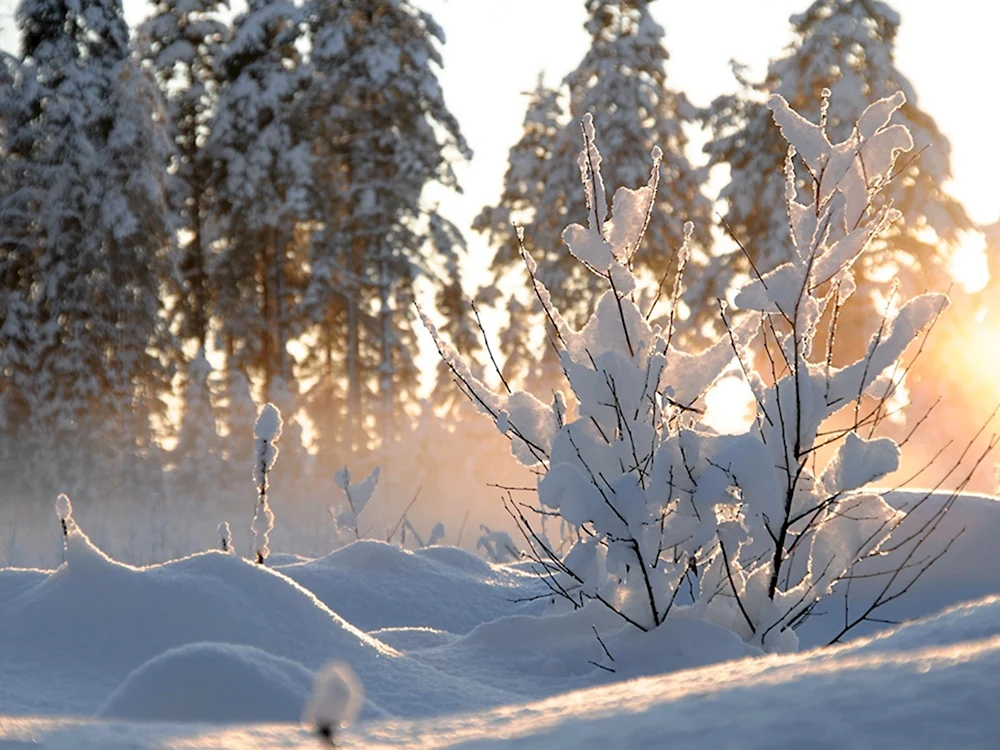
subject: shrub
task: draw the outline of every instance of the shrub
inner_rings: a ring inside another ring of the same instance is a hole
[[[547,584],[554,598],[578,607],[595,600],[638,629],[651,630],[678,613],[729,627],[747,641],[773,651],[795,646],[794,629],[859,561],[873,557],[906,516],[865,487],[898,467],[899,446],[872,436],[901,377],[903,352],[949,303],[944,295],[926,294],[899,305],[879,323],[861,360],[841,369],[831,364],[838,315],[855,290],[852,266],[876,236],[900,216],[880,199],[899,155],[913,148],[907,128],[889,121],[905,99],[901,93],[870,105],[847,141],[831,144],[824,128],[800,117],[777,95],[768,103],[789,147],[786,170],[790,260],[766,275],[757,274],[735,296],[738,318],[719,303],[727,334],[698,354],[679,350],[674,344],[687,246],[677,250],[671,267],[676,271],[662,324],[650,325],[656,303],[642,311],[632,264],[648,224],[657,187],[659,152],[654,150],[652,175],[645,187],[617,189],[609,213],[592,119],[585,116],[580,164],[589,224],[569,226],[562,236],[573,256],[607,285],[593,315],[581,330],[573,330],[553,306],[522,238],[521,251],[534,291],[556,335],[552,339],[572,394],[543,400],[521,390],[495,391],[480,381],[424,316],[424,322],[464,392],[510,441],[513,455],[539,473],[537,508],[505,499],[523,535],[536,572]],[[756,399],[756,422],[742,434],[718,434],[702,423],[704,395],[736,360]],[[537,530],[530,511],[558,515],[575,528],[580,540],[561,556]],[[833,415],[853,408],[852,425],[832,432],[823,427]],[[811,178],[807,185],[795,185],[794,159],[801,160]],[[915,549],[935,527],[938,514],[914,532]],[[890,580],[890,587],[905,566],[922,573],[911,552]],[[835,451],[825,469],[815,465],[819,449]],[[818,346],[821,320],[830,320],[823,347]],[[762,356],[750,357],[751,343]]]

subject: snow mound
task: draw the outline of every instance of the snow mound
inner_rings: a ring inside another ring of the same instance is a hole
[[[482,684],[517,693],[526,699],[544,698],[570,690],[647,675],[675,671],[760,654],[759,650],[746,644],[730,630],[680,617],[672,618],[655,630],[645,633],[623,622],[614,614],[599,604],[592,603],[581,609],[543,617],[513,616],[482,624],[470,633],[436,648],[428,648],[419,652],[420,660],[452,674],[474,674]],[[614,660],[608,659],[604,646]]]
[[[511,614],[542,611],[542,603],[519,603],[514,600],[531,598],[547,591],[535,576],[489,564],[458,548],[432,547],[414,553],[380,541],[360,540],[314,561],[279,567],[280,571],[313,593],[329,607],[363,630],[408,627],[428,628],[459,634],[467,633],[480,624]]]
[[[454,546],[431,546],[413,551],[413,555],[419,558],[424,558],[453,568],[463,573],[483,579],[487,579],[509,571],[509,566],[494,566],[481,557],[471,554],[465,550]],[[530,569],[522,572],[531,573]]]
[[[657,677],[649,677],[567,693],[545,700],[478,713],[411,721],[387,720],[364,723],[337,735],[338,747],[451,748],[489,747],[494,750],[581,750],[626,747],[730,747],[748,750],[795,750],[806,747],[857,748],[886,747],[932,747],[995,748],[1000,719],[993,703],[1000,689],[1000,639],[996,639],[890,654],[815,651],[800,655],[748,659]],[[38,742],[51,750],[173,748],[253,747],[262,750],[315,750],[315,735],[292,724],[227,727],[200,727],[189,725],[109,723],[74,719],[0,718],[0,745]]]
[[[413,627],[415,628],[385,628],[368,633],[387,645],[407,653],[421,649],[432,648],[452,643],[460,636],[444,631],[427,628]]]
[[[300,664],[252,647],[217,643],[197,643],[169,650],[139,667],[110,696],[98,713],[105,717],[149,721],[174,721],[215,723],[276,722],[296,722],[309,693],[314,674]]]
[[[991,596],[978,601],[967,602],[948,609],[936,615],[906,623],[896,628],[867,639],[855,641],[844,648],[854,653],[871,652],[903,651],[935,646],[946,646],[964,642],[985,640],[1000,636],[1000,596]]]
[[[362,676],[368,697],[394,716],[412,716],[479,708],[510,701],[518,696],[482,688],[461,676],[448,676],[403,655],[351,625],[291,579],[275,571],[216,550],[159,565],[139,569],[116,562],[97,549],[77,527],[67,537],[67,562],[42,576],[38,572],[6,571],[2,580],[21,582],[0,587],[0,713],[93,713],[132,672],[169,650],[207,641],[249,647],[314,671],[331,659],[346,662]]]
[[[992,704],[1000,685],[1000,637],[989,641],[893,655],[874,655],[826,660],[802,657],[751,659],[655,678],[648,678],[572,693],[516,709],[509,708],[433,726],[443,748],[487,737],[504,737],[489,746],[547,750],[619,747],[690,747],[789,748],[816,747],[820,737],[824,747],[850,748],[873,747],[994,747],[1000,719]],[[425,725],[361,727],[358,746],[395,736],[400,747],[429,730]]]

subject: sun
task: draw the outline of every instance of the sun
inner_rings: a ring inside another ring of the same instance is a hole
[[[989,271],[987,262],[985,237],[979,232],[964,232],[960,244],[950,259],[948,269],[955,282],[960,285],[965,292],[971,294],[981,291],[985,288],[989,280]]]

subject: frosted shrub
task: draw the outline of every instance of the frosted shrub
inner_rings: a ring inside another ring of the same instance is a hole
[[[524,503],[506,502],[522,531],[537,573],[548,585],[553,597],[578,607],[597,601],[640,630],[649,630],[680,614],[727,626],[747,641],[773,651],[795,646],[793,629],[858,561],[874,555],[903,516],[864,486],[897,468],[899,450],[893,441],[862,436],[860,431],[878,421],[893,390],[902,352],[948,303],[942,295],[924,295],[899,306],[891,320],[883,320],[863,359],[843,369],[834,368],[830,351],[812,351],[821,316],[829,310],[834,320],[855,289],[851,267],[873,239],[899,216],[891,207],[874,207],[899,153],[913,148],[905,127],[887,124],[904,99],[901,94],[868,107],[848,141],[831,145],[823,127],[803,120],[778,96],[769,103],[789,146],[787,199],[791,230],[790,261],[744,287],[735,299],[742,312],[733,324],[720,303],[728,333],[699,354],[674,347],[674,326],[688,249],[681,246],[674,259],[675,276],[663,325],[650,325],[653,309],[639,310],[632,264],[646,228],[657,187],[659,151],[647,186],[617,189],[609,212],[591,117],[583,118],[584,149],[578,158],[589,215],[587,226],[571,225],[562,235],[572,255],[607,287],[585,327],[574,331],[554,307],[524,244],[521,252],[538,299],[551,325],[572,400],[557,392],[548,404],[524,391],[495,392],[478,379],[424,317],[442,355],[468,396],[508,438],[515,457],[542,475],[537,487],[540,514],[557,514],[576,529],[579,541],[561,556],[537,530]],[[743,434],[721,435],[701,424],[703,396],[734,362],[739,361],[757,402],[757,422]],[[820,437],[829,416],[854,405],[854,427]],[[813,178],[801,203],[791,163],[798,155]],[[816,449],[840,444],[827,468],[814,472]],[[751,365],[747,349],[758,336],[765,355],[759,372]],[[860,409],[874,399],[872,414]]]
[[[222,551],[231,554],[233,553],[232,535],[229,523],[224,521],[220,523],[217,529],[220,539],[220,546]]]
[[[446,534],[446,529],[443,523],[437,522],[432,528],[430,534],[425,544],[419,545],[428,547],[437,545],[443,540]]]
[[[730,438],[700,439],[698,449],[684,460],[698,480],[696,493],[711,497],[727,492],[738,501],[736,523],[718,536],[720,555],[711,560],[702,576],[698,606],[705,618],[730,626],[746,639],[773,649],[794,644],[792,631],[859,561],[879,555],[883,543],[906,517],[866,487],[899,467],[899,447],[891,439],[872,437],[905,370],[900,359],[910,344],[949,304],[944,294],[925,294],[903,303],[877,323],[864,357],[844,368],[832,366],[837,319],[856,288],[852,267],[873,240],[901,216],[878,197],[890,182],[898,155],[913,148],[907,128],[888,122],[905,101],[902,92],[868,106],[848,139],[835,145],[829,141],[824,124],[814,125],[793,112],[782,97],[773,95],[768,104],[789,148],[786,163],[786,196],[791,233],[791,260],[741,289],[734,302],[758,322],[765,356],[760,371],[751,370],[740,353],[757,405],[757,424],[746,434]],[[845,610],[844,633],[907,588],[899,577],[906,567],[919,578],[926,560],[913,560],[917,548],[936,527],[939,513],[912,534],[917,544],[911,545],[900,566],[887,572],[886,589],[852,621]],[[829,418],[846,409],[853,410],[853,422],[845,429],[822,429]],[[800,158],[810,177],[802,201],[795,184],[794,158]],[[832,319],[822,351],[813,346],[824,312]],[[816,452],[826,447],[835,452],[825,468],[816,465]]]
[[[352,483],[351,473],[346,466],[336,472],[334,479],[335,483],[344,495],[345,506],[328,508],[328,512],[334,522],[338,544],[343,544],[360,539],[362,535],[358,525],[358,517],[365,508],[373,495],[378,484],[381,473],[380,467],[376,466],[366,478],[361,483]]]
[[[253,476],[257,491],[257,500],[251,529],[254,535],[254,551],[257,564],[263,564],[270,552],[269,545],[269,535],[274,526],[274,515],[270,508],[268,501],[269,475],[275,463],[278,454],[277,441],[281,435],[282,423],[280,412],[273,404],[267,403],[261,410],[257,418],[254,429],[254,457]]]
[[[487,559],[493,563],[506,563],[518,561],[520,552],[513,540],[507,532],[500,530],[494,530],[481,523],[480,528],[481,534],[476,543],[476,550],[482,549]]]
[[[55,509],[59,519],[62,533],[64,538],[68,537],[69,527],[73,524],[72,513],[72,504],[69,497],[66,494],[62,493],[57,497]]]

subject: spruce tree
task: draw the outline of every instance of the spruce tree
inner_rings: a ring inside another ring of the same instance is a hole
[[[443,268],[428,241],[438,212],[421,200],[425,187],[432,183],[458,188],[449,160],[453,154],[471,155],[457,123],[445,103],[435,69],[443,63],[438,47],[444,34],[431,17],[404,0],[388,3],[371,0],[315,0],[310,6],[312,60],[315,71],[308,111],[315,128],[318,173],[328,182],[319,189],[323,226],[312,248],[312,283],[306,294],[313,327],[336,323],[340,364],[346,374],[345,445],[350,449],[392,440],[406,428],[406,407],[415,403],[418,377],[413,284],[422,275],[436,290],[456,283],[446,259]],[[312,402],[335,401],[333,378],[326,378],[329,394]],[[333,339],[318,337],[319,347],[333,347]],[[320,352],[312,360],[322,363],[328,358]]]
[[[31,419],[38,390],[35,374],[46,333],[36,325],[34,282],[36,278],[32,203],[28,198],[26,187],[26,171],[33,142],[30,129],[31,79],[35,69],[24,66],[13,56],[0,53],[0,444],[0,480],[15,494],[22,494],[30,486],[24,479],[31,474],[33,456],[37,456],[36,432]]]
[[[771,62],[763,82],[750,82],[739,66],[734,67],[741,92],[716,99],[706,115],[714,136],[705,148],[712,165],[728,164],[731,179],[719,195],[727,204],[725,220],[761,274],[789,259],[783,169],[787,148],[764,103],[768,93],[779,93],[799,112],[816,123],[823,119],[834,138],[844,139],[867,104],[900,90],[907,102],[892,120],[908,127],[916,144],[916,155],[900,165],[879,199],[891,202],[904,216],[863,257],[857,276],[858,292],[867,304],[852,306],[860,319],[881,316],[885,311],[889,279],[899,279],[903,299],[928,289],[948,288],[948,259],[962,231],[973,227],[961,204],[944,191],[943,186],[950,176],[950,145],[931,117],[920,108],[913,86],[894,64],[894,46],[901,17],[885,3],[874,0],[815,0],[806,11],[790,18],[796,37],[783,56]],[[736,274],[753,274],[747,255],[735,249],[717,256],[708,278],[716,285],[709,296],[723,296]],[[847,330],[869,330],[858,321],[844,321],[839,339],[855,355],[868,339],[848,342]],[[796,159],[799,188],[812,179]],[[821,96],[824,88],[831,92],[827,100]]]

